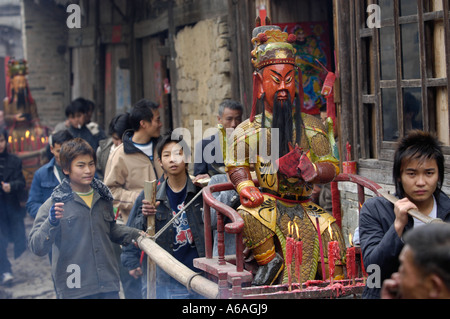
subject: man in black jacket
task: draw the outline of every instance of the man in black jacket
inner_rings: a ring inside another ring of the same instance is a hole
[[[219,138],[219,132],[202,140],[195,145],[194,164],[194,171],[195,181],[210,177],[217,174],[224,174],[220,172],[217,167],[224,166],[223,152],[216,153],[217,151],[222,150]],[[218,124],[222,125],[225,131],[229,134],[242,122],[243,108],[239,102],[232,100],[225,100],[220,104],[218,112]]]
[[[19,258],[26,249],[26,240],[24,220],[25,214],[25,210],[21,207],[20,203],[26,184],[22,169],[22,162],[18,156],[8,153],[8,131],[3,127],[0,131],[0,252],[3,256],[0,256],[0,284],[10,284],[13,280],[11,266],[6,253],[9,242],[14,242],[14,258]]]
[[[375,280],[376,285],[369,279],[363,294],[363,298],[380,298],[381,283],[399,269],[399,254],[404,246],[402,237],[409,230],[424,224],[408,215],[408,210],[415,209],[428,216],[450,222],[450,198],[441,191],[444,177],[444,158],[440,144],[436,137],[429,133],[415,130],[411,132],[399,142],[394,159],[393,175],[398,202],[394,205],[384,198],[378,197],[367,200],[361,210],[359,228],[364,265],[370,276],[370,269],[379,269],[379,280]]]

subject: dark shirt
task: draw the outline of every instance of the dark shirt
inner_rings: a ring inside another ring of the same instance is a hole
[[[197,143],[195,148],[194,161],[194,176],[202,174],[208,174],[211,176],[218,174],[223,174],[216,168],[224,165],[223,154],[221,151],[221,148],[219,138],[219,136],[216,132],[216,134],[204,139]]]
[[[68,129],[71,134],[72,134],[74,138],[78,137],[83,139],[87,141],[95,151],[96,151],[99,145],[99,141],[105,139],[106,137],[105,133],[101,130],[98,134],[94,135],[91,132],[86,126],[87,125],[83,125],[80,129],[70,126]]]
[[[174,230],[173,255],[175,258],[195,271],[193,264],[194,258],[198,258],[198,255],[193,238],[192,232],[188,222],[186,212],[183,212],[173,223]],[[187,193],[187,185],[179,192],[175,192],[167,185],[166,191],[170,206],[172,210],[172,215],[174,216],[183,208],[186,203],[185,201]]]

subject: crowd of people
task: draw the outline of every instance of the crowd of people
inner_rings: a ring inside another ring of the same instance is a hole
[[[161,135],[161,123],[158,105],[148,100],[140,100],[129,112],[116,115],[110,122],[107,136],[100,126],[90,120],[94,103],[79,97],[65,108],[66,120],[57,125],[49,139],[48,162],[35,172],[27,198],[20,198],[26,187],[20,159],[7,151],[8,131],[3,125],[0,140],[0,179],[2,183],[0,199],[6,208],[1,215],[1,285],[11,284],[14,278],[7,255],[7,247],[10,242],[14,242],[14,257],[18,258],[27,247],[27,241],[31,251],[39,256],[47,255],[52,266],[52,278],[57,298],[118,298],[119,289],[123,290],[125,298],[138,299],[145,297],[146,281],[139,278],[144,274],[141,253],[135,245],[129,245],[146,231],[143,220],[154,209],[142,208],[144,181],[158,179],[158,203],[162,197],[164,204],[157,209],[166,217],[157,225],[157,230],[194,195],[198,193],[201,187],[197,181],[209,175],[204,161],[199,160],[194,169],[197,176],[191,179],[183,154],[176,156],[173,146],[183,140],[173,140],[170,132]],[[202,196],[176,221],[173,229],[157,242],[163,247],[172,250],[179,260],[193,268],[193,259],[204,254],[204,242],[202,208]],[[226,129],[235,128],[242,120],[243,107],[240,103],[227,99],[219,108],[218,122]],[[182,295],[188,291],[173,280],[166,278],[163,285],[158,285],[158,298],[168,298]],[[84,289],[69,289],[66,282],[68,265],[82,265],[87,273],[82,275],[80,285]],[[26,234],[23,221],[26,212],[35,220],[30,234]],[[203,147],[215,139],[209,138],[202,143]],[[221,150],[219,158],[217,165],[223,165]],[[20,207],[20,202],[26,202],[25,207]]]
[[[119,290],[123,290],[125,298],[136,299],[145,298],[147,289],[146,258],[135,243],[139,236],[145,236],[148,215],[156,215],[156,232],[197,195],[202,186],[198,181],[209,177],[213,184],[228,180],[222,170],[224,163],[219,133],[205,139],[195,145],[194,176],[189,175],[189,148],[181,136],[174,135],[171,131],[161,134],[161,124],[158,106],[149,100],[140,100],[128,113],[116,115],[109,124],[108,138],[101,128],[89,119],[89,102],[79,98],[66,108],[67,120],[56,128],[50,138],[49,149],[51,159],[35,172],[25,207],[20,206],[25,187],[21,159],[7,151],[7,130],[2,126],[0,137],[0,205],[2,209],[0,216],[0,268],[2,285],[11,284],[14,279],[6,251],[9,242],[14,242],[14,258],[19,258],[27,247],[38,256],[47,256],[52,266],[52,277],[57,298],[104,299],[119,298]],[[421,131],[412,131],[400,141],[395,155],[393,175],[399,200],[395,205],[380,197],[370,199],[362,206],[359,226],[362,254],[365,265],[376,264],[380,266],[383,287],[366,287],[362,298],[450,298],[450,272],[447,267],[450,260],[450,226],[446,223],[426,225],[408,215],[409,209],[416,209],[431,217],[450,222],[450,199],[442,191],[444,175],[444,158],[441,145],[434,135]],[[155,242],[178,260],[194,271],[193,259],[205,256],[203,217],[203,201],[200,195]],[[157,267],[156,298],[202,298],[169,276]],[[229,135],[242,122],[243,106],[236,101],[226,100],[218,107],[218,123]],[[144,181],[158,180],[156,205],[146,201],[144,193]],[[217,194],[219,200],[236,208],[240,198],[234,190]],[[83,274],[72,282],[78,289],[68,284],[69,267],[82,266]],[[32,231],[26,235],[23,220],[27,212],[34,220]],[[208,147],[220,154],[212,154],[213,161],[207,162],[203,154]],[[235,247],[233,240],[228,240],[226,245],[231,254]]]

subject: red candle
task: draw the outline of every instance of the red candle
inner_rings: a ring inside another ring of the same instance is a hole
[[[291,265],[292,263],[295,246],[294,240],[290,234],[289,235],[287,238],[286,245],[286,263],[288,272],[288,276],[289,290],[291,290],[291,285],[292,281],[291,274]]]
[[[21,137],[21,152],[25,151],[24,150],[24,137]]]
[[[330,278],[331,282],[334,278],[335,272],[335,263],[339,258],[340,249],[339,248],[339,243],[336,241],[332,241],[328,243],[328,254],[329,270]]]
[[[31,146],[30,139],[30,132],[28,129],[25,134],[26,142],[26,146],[27,150],[30,150],[30,144]]]
[[[339,258],[340,251],[339,247],[339,243],[336,241],[332,241],[333,237],[330,220],[329,222],[328,229],[330,236],[331,240],[328,244],[328,259],[329,269],[330,281],[333,282],[335,273],[335,263]]]
[[[347,151],[346,160],[348,163],[351,159],[351,146],[347,140],[346,146]]]
[[[323,244],[321,234],[319,219],[320,218],[316,217],[317,232],[318,234],[319,244],[321,261],[322,271],[322,276],[323,280],[326,280],[325,264],[324,261]]]
[[[12,142],[13,140],[12,141],[12,136],[8,136],[8,143],[10,152],[13,153],[14,151],[14,146]]]
[[[294,251],[294,247],[295,245],[294,240],[291,235],[288,235],[286,243],[286,263],[287,265],[291,265],[293,258]]]
[[[35,144],[36,140],[35,138],[32,134],[31,138],[32,148],[32,150],[36,150],[36,142]]]
[[[295,251],[296,267],[296,271],[297,279],[300,284],[300,287],[302,287],[301,284],[302,284],[301,275],[302,253],[303,255],[303,242],[299,240],[297,240],[295,244]]]
[[[288,222],[288,235],[286,241],[286,260],[285,260],[287,268],[288,273],[288,277],[289,291],[291,291],[292,278],[291,273],[291,266],[294,254],[295,247],[295,243],[293,238],[292,235],[292,230],[291,226],[292,222]]]
[[[346,261],[347,277],[348,279],[352,279],[353,285],[354,283],[354,279],[356,276],[356,256],[355,247],[353,247],[352,238],[351,233],[349,236],[349,242],[351,246],[347,248],[346,255]]]
[[[348,249],[347,247],[346,258],[347,265],[346,263],[347,274],[347,278],[352,280],[354,279],[356,274],[355,253],[355,247],[350,247]]]

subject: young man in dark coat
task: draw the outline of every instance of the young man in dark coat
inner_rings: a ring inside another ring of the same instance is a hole
[[[0,224],[0,232],[3,236],[0,235],[0,250],[6,251],[9,242],[14,242],[14,257],[17,258],[26,250],[26,241],[24,221],[25,213],[25,209],[20,206],[21,196],[24,192],[26,184],[22,169],[22,161],[15,155],[9,154],[7,149],[8,131],[4,128],[0,130]],[[10,284],[13,279],[11,265],[7,258],[0,261],[0,284]]]
[[[76,138],[63,144],[60,156],[62,170],[67,177],[57,186],[49,199],[40,207],[29,236],[29,246],[31,251],[39,256],[43,256],[52,251],[52,274],[58,299],[118,299],[120,286],[119,281],[119,267],[113,243],[127,245],[138,239],[143,234],[137,230],[115,223],[113,209],[113,198],[109,189],[100,181],[94,178],[96,167],[95,152],[87,142],[80,138]]]
[[[396,195],[400,200],[394,205],[382,197],[378,197],[367,200],[361,209],[359,226],[361,246],[364,264],[370,276],[371,265],[376,265],[375,269],[379,269],[379,278],[373,282],[369,279],[363,294],[363,298],[380,298],[381,283],[399,269],[399,254],[405,245],[402,238],[405,233],[413,228],[419,227],[424,224],[407,213],[410,209],[415,209],[428,216],[450,222],[450,198],[441,191],[444,177],[444,158],[440,144],[436,137],[429,133],[421,131],[411,131],[407,136],[400,140],[394,158],[393,176],[396,189]]]

